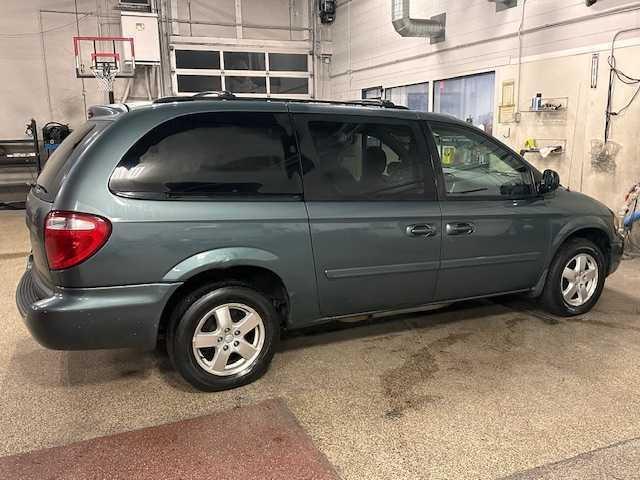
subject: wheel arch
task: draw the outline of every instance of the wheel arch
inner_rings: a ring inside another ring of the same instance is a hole
[[[601,225],[600,222],[594,222],[587,225],[580,225],[578,226],[567,224],[559,234],[555,236],[551,246],[551,253],[548,257],[543,271],[538,281],[532,291],[531,296],[536,297],[542,293],[551,264],[562,246],[568,242],[576,238],[583,238],[591,241],[599,247],[605,256],[605,265],[607,269],[607,275],[609,270],[611,255],[611,238],[603,220]]]
[[[187,293],[207,284],[225,281],[232,281],[244,283],[254,288],[269,298],[272,302],[280,317],[281,327],[285,327],[288,323],[289,318],[290,302],[289,292],[281,275],[273,267],[273,263],[279,261],[278,257],[271,253],[263,250],[246,248],[227,248],[200,253],[184,260],[167,272],[163,280],[169,282],[182,282],[180,287],[176,289],[168,299],[162,313],[158,330],[158,339],[164,336],[171,313],[181,299]]]
[[[611,252],[611,236],[604,220],[598,219],[599,221],[595,222],[591,222],[587,225],[573,226],[569,224],[555,237],[552,247],[553,254],[547,263],[547,269],[562,246],[568,242],[575,238],[584,238],[591,241],[599,247],[604,254],[606,262],[605,264],[608,268]]]

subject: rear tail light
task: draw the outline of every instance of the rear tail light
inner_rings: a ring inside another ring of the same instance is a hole
[[[111,232],[111,222],[101,217],[84,213],[61,211],[52,211],[47,216],[45,221],[44,240],[48,263],[51,270],[57,270],[69,268],[86,260],[100,249],[106,242]]]

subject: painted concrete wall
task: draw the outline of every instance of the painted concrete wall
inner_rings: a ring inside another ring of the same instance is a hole
[[[4,73],[0,85],[0,103],[3,115],[0,124],[0,138],[23,138],[26,122],[34,116],[40,127],[50,120],[70,123],[73,127],[84,121],[87,106],[107,102],[107,95],[99,90],[95,79],[79,80],[75,76],[72,39],[73,35],[120,35],[120,21],[117,0],[77,0],[79,14],[76,21],[74,0],[3,0],[0,18],[0,72]],[[308,0],[242,0],[240,4],[242,15],[241,26],[237,27],[235,0],[167,0],[168,14],[172,21],[170,26],[183,35],[236,38],[239,34],[247,38],[262,38],[270,40],[305,40],[309,38],[309,30],[299,30],[309,26]],[[140,72],[130,95],[129,100],[143,100],[147,98],[144,75]],[[115,86],[116,100],[121,99],[127,79],[117,79]],[[157,96],[155,82],[151,81],[152,96]]]
[[[336,98],[360,98],[361,89],[378,86],[389,87],[442,79],[488,71],[496,71],[496,80],[494,134],[518,151],[528,137],[566,140],[566,149],[563,155],[546,159],[531,154],[526,157],[541,169],[552,168],[558,170],[564,184],[593,196],[615,209],[619,208],[623,193],[631,184],[640,180],[640,148],[636,133],[640,127],[640,98],[621,116],[613,120],[611,140],[621,146],[613,168],[603,172],[591,165],[591,144],[593,140],[603,140],[608,77],[607,58],[613,35],[622,29],[640,27],[640,1],[603,0],[588,9],[582,0],[529,0],[526,5],[522,39],[522,67],[520,107],[526,109],[532,96],[541,91],[545,97],[569,97],[568,110],[561,120],[543,121],[540,114],[523,113],[521,123],[499,124],[497,112],[501,97],[501,82],[511,80],[518,82],[519,27],[522,20],[522,0],[518,7],[496,13],[494,4],[483,0],[428,0],[412,2],[412,17],[421,18],[447,12],[446,41],[430,46],[428,39],[399,37],[391,24],[391,0],[353,0],[340,2],[336,22],[330,29],[335,51],[329,69],[327,95]],[[629,74],[640,78],[640,30],[623,36],[617,54],[618,66]],[[601,53],[597,89],[590,88],[591,53]],[[623,106],[633,93],[633,88],[618,86],[614,92],[614,109]]]
[[[565,153],[561,155],[551,155],[545,159],[535,154],[527,154],[526,158],[540,169],[550,168],[559,172],[564,185],[597,198],[616,211],[620,206],[624,195],[631,185],[640,181],[640,144],[637,140],[637,133],[640,126],[640,98],[622,115],[612,119],[610,141],[620,146],[610,165],[592,164],[592,143],[603,142],[609,70],[606,66],[607,52],[601,52],[597,89],[590,88],[591,53],[535,61],[524,65],[522,79],[523,104],[527,104],[531,96],[540,91],[551,96],[568,97],[568,109],[566,117],[551,115],[546,119],[544,113],[523,113],[520,124],[499,124],[496,118],[496,136],[517,150],[523,147],[527,138],[561,139],[567,143]],[[619,49],[616,53],[618,65],[631,75],[640,76],[640,66],[637,61],[640,56],[640,46]],[[632,96],[634,88],[617,84],[614,99],[614,110],[622,107]],[[502,80],[517,77],[517,67],[502,67],[496,71],[498,86]]]
[[[55,120],[76,123],[84,117],[83,85],[81,80],[76,79],[74,67],[72,37],[77,31],[74,14],[41,12],[40,9],[73,11],[74,2],[69,0],[36,0],[30,1],[6,0],[2,2],[3,13],[0,17],[0,71],[4,74],[0,86],[0,103],[3,113],[0,125],[0,138],[23,138],[24,124],[33,116],[41,127],[46,121]],[[96,17],[80,14],[78,24],[82,35],[97,35],[98,28]],[[85,81],[86,100],[88,104],[105,101],[93,81]],[[78,0],[79,11],[96,11],[96,0]]]

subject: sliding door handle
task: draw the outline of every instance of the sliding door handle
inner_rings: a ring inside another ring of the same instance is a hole
[[[474,228],[473,224],[469,223],[461,222],[451,223],[446,224],[446,231],[447,235],[453,235],[451,236],[460,235],[469,235],[474,232]]]
[[[430,237],[436,235],[436,229],[433,225],[427,224],[416,224],[412,225],[407,225],[405,232],[408,236],[419,237]]]

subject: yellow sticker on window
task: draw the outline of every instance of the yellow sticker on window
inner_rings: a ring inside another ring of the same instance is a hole
[[[455,154],[455,147],[451,146],[444,146],[443,149],[442,161],[443,165],[450,165],[453,163],[453,159]]]

